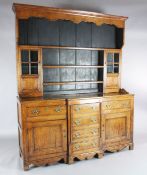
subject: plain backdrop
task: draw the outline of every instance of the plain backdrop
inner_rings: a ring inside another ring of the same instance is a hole
[[[13,2],[30,4],[54,7],[66,8],[99,12],[117,15],[128,16],[128,20],[126,21],[125,40],[125,44],[123,49],[122,72],[122,88],[124,88],[131,93],[135,94],[135,114],[134,127],[135,151],[129,151],[126,150],[116,154],[108,155],[101,160],[92,160],[79,162],[71,166],[64,165],[57,165],[50,167],[33,169],[27,173],[30,174],[40,174],[42,172],[45,174],[74,174],[78,171],[78,174],[109,174],[121,174],[136,174],[147,175],[147,170],[146,166],[147,158],[147,153],[147,81],[147,0],[14,0],[0,0],[0,175],[10,174],[10,172],[15,175],[22,174],[20,163],[18,156],[17,131],[17,115],[16,100],[17,92],[16,69],[16,64],[15,33],[15,17],[12,8]]]

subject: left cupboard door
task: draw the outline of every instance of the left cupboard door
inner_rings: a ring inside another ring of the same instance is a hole
[[[44,159],[49,159],[50,164],[52,161],[52,160],[56,162],[62,159],[65,161],[67,153],[67,131],[66,120],[53,120],[55,121],[36,122],[30,122],[27,124],[28,132],[27,131],[28,137],[27,135],[28,141],[28,145],[29,161]],[[53,159],[57,158],[56,159],[56,160]]]
[[[18,87],[18,91],[20,96],[23,97],[33,97],[42,96],[43,91],[42,82],[43,77],[42,74],[42,60],[41,49],[37,47],[21,46],[19,46],[17,60],[17,71]]]

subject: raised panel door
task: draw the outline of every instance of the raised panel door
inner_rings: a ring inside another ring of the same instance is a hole
[[[28,148],[29,156],[32,157],[41,157],[45,155],[48,157],[59,156],[57,155],[65,154],[67,150],[67,132],[66,121],[64,120],[57,120],[59,121],[54,121],[38,122],[28,123]]]
[[[125,111],[127,112],[118,113],[108,114],[104,114],[103,113],[101,122],[102,130],[102,140],[104,147],[104,149],[108,150],[115,149],[113,148],[114,146],[116,150],[118,145],[118,149],[120,149],[120,147],[130,142],[131,129],[131,112],[129,111]]]

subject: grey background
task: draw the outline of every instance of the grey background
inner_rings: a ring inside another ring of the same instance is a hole
[[[99,165],[96,163],[91,164],[91,166],[100,166],[99,171],[104,174],[106,170],[103,173],[102,165],[107,166],[109,174],[113,173],[113,175],[119,170],[122,174],[133,173],[147,174],[147,171],[145,167],[145,162],[147,159],[144,155],[146,150],[145,147],[147,143],[147,109],[147,0],[74,0],[15,0],[17,1],[9,0],[0,0],[0,135],[14,136],[14,139],[9,139],[9,141],[4,141],[0,140],[0,146],[6,149],[1,149],[0,154],[12,149],[11,155],[13,159],[8,159],[7,163],[14,162],[11,166],[1,163],[2,157],[0,159],[0,167],[4,165],[8,172],[9,167],[14,170],[13,165],[20,168],[20,167],[14,157],[17,157],[18,153],[16,148],[17,146],[17,121],[16,100],[17,92],[16,69],[16,62],[15,57],[16,53],[15,46],[15,17],[12,11],[12,3],[14,2],[56,7],[75,9],[100,12],[110,14],[127,16],[130,18],[126,21],[125,42],[123,50],[122,73],[122,87],[128,91],[135,94],[135,127],[134,129],[136,148],[132,155],[130,152],[125,152],[116,154],[115,153],[116,159],[110,162],[114,157],[109,156],[103,159]],[[75,169],[80,174],[84,173],[84,162],[76,165]],[[66,169],[62,164],[61,169],[56,167],[49,170],[54,174],[59,174],[62,170],[62,166]],[[120,167],[122,162],[129,169],[117,169]],[[86,164],[89,168],[85,174],[89,172],[90,174],[90,165]],[[0,174],[6,174],[6,170],[0,171]],[[69,167],[70,172],[74,172],[72,168]],[[114,168],[112,162],[118,166]],[[97,169],[92,172],[96,174]],[[16,175],[16,171],[10,171],[12,172]],[[117,159],[117,154],[119,154],[119,159]],[[68,171],[63,173],[68,175]],[[5,162],[7,159],[5,156],[4,158]],[[43,173],[48,172],[46,169]],[[36,172],[38,170],[32,170]],[[120,159],[120,164],[118,163]],[[112,165],[112,169],[110,165]]]

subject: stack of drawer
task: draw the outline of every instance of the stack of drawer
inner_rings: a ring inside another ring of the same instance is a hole
[[[77,157],[81,154],[85,154],[85,158],[88,153],[92,152],[96,154],[99,147],[100,128],[100,107],[99,103],[92,103],[88,104],[83,104],[73,105],[71,109],[72,113],[71,118],[71,127],[72,131],[71,135],[72,145],[72,157]]]

